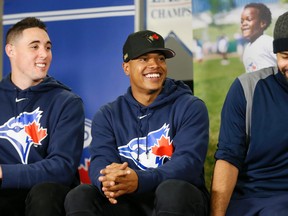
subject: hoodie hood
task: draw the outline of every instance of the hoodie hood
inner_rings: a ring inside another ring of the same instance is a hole
[[[163,84],[163,89],[153,103],[152,102],[149,106],[145,107],[150,110],[175,100],[181,95],[187,94],[192,95],[192,92],[189,86],[186,85],[183,81],[171,79],[172,78],[166,78],[165,82]],[[141,106],[134,98],[132,94],[131,87],[129,87],[127,92],[124,96],[127,101],[137,107]],[[145,108],[143,105],[142,108]]]
[[[22,91],[26,92],[30,91],[35,92],[42,91],[46,91],[53,88],[60,88],[65,89],[69,91],[71,91],[71,89],[65,85],[51,77],[47,75],[42,82],[35,86],[32,86],[28,88],[23,90],[19,89],[16,85],[12,83],[11,78],[11,73],[1,80],[0,85],[0,89],[6,91],[14,91],[17,89],[18,91]]]

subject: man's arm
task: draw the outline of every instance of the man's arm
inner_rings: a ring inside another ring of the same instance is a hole
[[[223,160],[217,160],[215,165],[211,189],[211,216],[225,216],[228,205],[229,204],[232,193],[236,184],[239,171],[238,170],[235,166]]]

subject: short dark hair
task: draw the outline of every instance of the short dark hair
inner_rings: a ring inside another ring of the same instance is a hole
[[[272,21],[272,15],[270,10],[265,4],[261,3],[250,3],[246,5],[245,5],[244,9],[249,8],[255,8],[259,10],[259,16],[260,20],[261,20],[265,21],[267,25],[266,26],[264,30],[266,30],[270,25]]]
[[[6,44],[10,43],[11,41],[20,36],[25,29],[37,27],[47,32],[46,24],[39,19],[35,17],[28,17],[26,18],[25,18],[13,25],[8,31],[6,35]]]

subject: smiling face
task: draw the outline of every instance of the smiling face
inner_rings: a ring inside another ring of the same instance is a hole
[[[149,96],[154,99],[158,96],[162,89],[163,84],[167,76],[167,69],[166,60],[164,55],[160,53],[148,53],[141,56],[126,63],[123,63],[123,67],[125,74],[130,77],[130,81],[133,97],[142,104],[146,104],[142,101],[143,97]]]
[[[20,35],[6,45],[5,49],[6,53],[10,59],[12,72],[11,78],[13,83],[20,88],[23,89],[36,85],[42,81],[46,76],[51,63],[52,57],[51,46],[51,42],[48,35],[46,31],[37,27],[33,27],[24,30],[21,35]]]
[[[288,80],[288,51],[283,51],[285,52],[280,52],[276,54],[277,58],[277,63],[278,67],[281,72],[282,73],[284,74],[287,80]]]
[[[260,20],[259,11],[257,8],[249,7],[244,9],[241,15],[241,29],[243,37],[250,41],[250,42],[254,42],[258,37],[262,35],[267,24],[262,20]]]

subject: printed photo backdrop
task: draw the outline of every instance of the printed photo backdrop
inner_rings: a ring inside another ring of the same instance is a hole
[[[214,154],[217,147],[218,138],[220,123],[220,115],[223,103],[230,86],[236,77],[245,72],[242,60],[243,49],[248,42],[243,39],[240,27],[241,14],[244,6],[249,3],[264,3],[270,10],[272,14],[272,23],[264,33],[273,36],[273,31],[275,22],[279,15],[280,15],[288,10],[288,1],[282,0],[222,0],[215,1],[205,0],[193,0],[192,26],[193,36],[193,53],[194,85],[194,90],[195,94],[204,100],[208,108],[210,121],[210,140],[208,153],[205,166],[206,182],[208,188],[210,188],[212,173],[214,165]],[[221,37],[225,37],[228,46],[227,53],[227,58],[224,59],[217,47],[218,42]]]
[[[143,23],[146,29],[149,29],[157,32],[162,35],[165,39],[166,47],[173,49],[176,53],[175,57],[167,60],[168,72],[169,77],[177,80],[181,80],[188,84],[193,91],[193,66],[192,55],[193,45],[192,28],[192,0],[179,0],[175,1],[167,0],[158,1],[152,0],[146,0],[143,9],[145,9]]]

